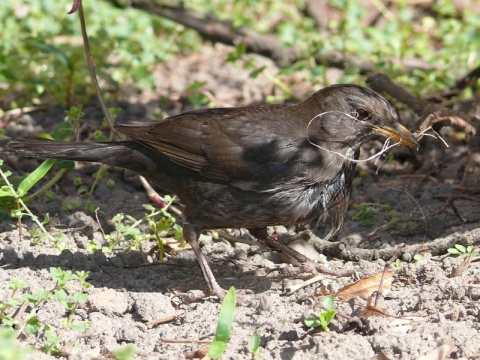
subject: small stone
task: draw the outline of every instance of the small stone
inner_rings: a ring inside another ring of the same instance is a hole
[[[89,302],[93,310],[107,314],[115,314],[119,315],[123,314],[128,311],[129,305],[128,298],[126,294],[121,292],[118,292],[112,289],[109,289],[89,295]]]
[[[158,293],[135,293],[130,295],[134,301],[134,306],[133,306],[135,313],[139,316],[141,320],[146,322],[158,319],[163,318],[170,315],[175,314],[175,310],[172,305],[170,298],[162,294]]]

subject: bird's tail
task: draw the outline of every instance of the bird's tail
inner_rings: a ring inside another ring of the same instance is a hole
[[[42,159],[77,160],[75,161],[97,162],[112,165],[117,165],[110,160],[114,153],[118,157],[122,151],[131,150],[125,147],[125,144],[121,142],[103,143],[79,142],[60,142],[36,138],[23,138],[25,139],[13,140],[8,143],[4,152],[15,154],[29,158]]]
[[[152,160],[153,156],[148,154],[149,150],[132,141],[110,142],[105,143],[85,142],[60,142],[37,138],[25,138],[16,140],[10,141],[3,152],[37,159],[47,159],[70,160],[102,163],[107,165],[125,168],[140,173],[147,175],[157,167],[154,161]]]
[[[172,162],[154,150],[134,141],[106,142],[107,143],[84,142],[60,142],[37,138],[24,138],[11,141],[7,144],[5,150],[0,151],[0,156],[5,153],[10,154],[14,154],[26,157],[38,159],[47,159],[70,160],[90,162],[96,162],[116,167],[127,169],[142,175],[162,186],[164,189],[174,191],[179,189],[179,178],[189,178],[196,175],[196,173]]]

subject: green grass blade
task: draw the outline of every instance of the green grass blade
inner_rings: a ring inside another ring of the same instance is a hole
[[[253,356],[255,357],[260,347],[260,335],[257,333],[253,333],[250,339],[249,345],[250,351],[251,351]]]
[[[228,342],[230,337],[236,308],[236,292],[234,287],[231,287],[227,293],[222,303],[215,335],[215,340],[224,342]]]
[[[215,340],[211,343],[209,347],[208,354],[210,358],[215,359],[221,358],[225,350],[228,341],[230,337],[236,308],[236,292],[234,287],[231,287],[222,302],[219,317],[215,334]]]
[[[19,184],[18,189],[22,194],[26,194],[36,183],[44,177],[51,168],[55,162],[55,160],[47,159],[36,169],[30,174]]]

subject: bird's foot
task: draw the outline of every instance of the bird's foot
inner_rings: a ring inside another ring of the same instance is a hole
[[[301,263],[296,262],[298,266],[284,268],[282,274],[292,276],[306,273],[315,274],[319,274],[319,273],[341,277],[348,276],[352,274],[352,270],[336,270],[328,268],[313,261],[308,259]]]

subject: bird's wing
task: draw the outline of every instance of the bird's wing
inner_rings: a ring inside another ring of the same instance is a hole
[[[291,129],[292,123],[283,117],[285,105],[264,107],[260,106],[244,108],[224,108],[193,111],[165,119],[153,126],[145,127],[123,125],[116,127],[135,140],[157,151],[176,163],[198,172],[203,176],[221,181],[242,183],[243,181],[267,185],[281,180],[294,166],[298,166],[296,160],[299,156],[299,149],[294,143],[302,136]]]

